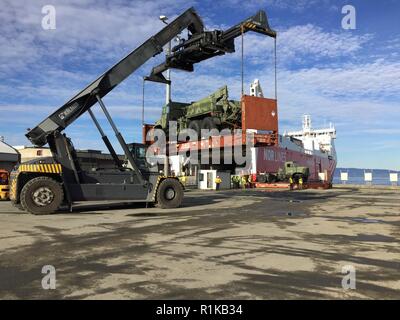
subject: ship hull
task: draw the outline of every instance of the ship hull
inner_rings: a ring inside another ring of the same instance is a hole
[[[310,171],[309,181],[321,181],[331,183],[333,178],[333,174],[336,167],[336,157],[324,154],[318,155],[312,154],[308,154],[307,151],[299,151],[275,146],[273,147],[260,147],[252,149],[252,164],[251,173],[256,174],[269,173],[276,174],[280,168],[284,167],[285,162],[289,161],[293,161],[298,165],[308,167]]]

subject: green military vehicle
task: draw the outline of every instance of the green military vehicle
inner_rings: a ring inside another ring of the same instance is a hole
[[[277,175],[278,179],[282,181],[287,181],[291,176],[296,183],[298,179],[302,178],[305,183],[307,181],[310,174],[309,171],[309,167],[299,166],[294,162],[292,161],[287,161],[289,162],[285,162],[284,168],[280,168]]]
[[[269,173],[261,174],[257,174],[257,181],[263,183],[273,183],[279,181],[287,181],[292,178],[296,184],[300,178],[300,176],[303,180],[303,182],[307,182],[310,174],[309,167],[299,166],[293,161],[286,161],[283,168],[280,168],[276,174]]]
[[[241,126],[241,106],[240,101],[230,100],[228,98],[228,89],[226,85],[212,94],[198,101],[190,103],[185,103],[171,102],[163,107],[162,112],[161,119],[156,122],[155,128],[161,129],[168,133],[168,129],[169,121],[176,121],[178,134],[186,129],[191,129],[197,132],[200,137],[201,129],[209,129],[207,130],[217,129],[221,130],[226,128],[233,129]]]

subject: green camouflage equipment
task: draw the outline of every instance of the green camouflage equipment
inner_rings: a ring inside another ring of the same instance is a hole
[[[309,176],[309,168],[307,167],[301,166],[297,166],[295,162],[291,161],[287,161],[289,162],[285,162],[285,164],[284,169],[280,168],[278,172],[278,179],[283,181],[287,180],[291,177],[297,182],[298,179],[301,178],[306,182]]]
[[[169,121],[176,121],[178,133],[183,130],[189,128],[193,129],[199,133],[201,129],[217,129],[221,130],[226,128],[231,129],[236,128],[241,126],[241,106],[240,101],[230,100],[228,98],[228,90],[227,86],[224,86],[212,94],[198,101],[189,104],[185,103],[171,102],[163,107],[161,117],[156,123],[156,127],[168,132],[168,127]]]

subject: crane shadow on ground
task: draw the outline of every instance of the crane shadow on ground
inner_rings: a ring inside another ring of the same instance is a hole
[[[170,213],[173,211],[184,211],[190,208],[212,204],[216,202],[221,201],[221,198],[226,198],[221,195],[212,196],[212,198],[208,193],[203,195],[196,195],[196,197],[185,198],[182,204],[179,208],[173,209],[162,209],[158,207],[153,203],[133,202],[125,201],[105,202],[77,203],[73,208],[71,213],[68,208],[64,208],[56,214],[103,214],[108,213],[102,211],[124,210],[135,209],[159,209],[165,211],[165,213]],[[141,212],[130,214],[137,216],[154,216],[158,214],[150,211],[148,212]]]

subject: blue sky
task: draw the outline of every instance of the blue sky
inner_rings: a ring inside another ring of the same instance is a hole
[[[167,1],[43,0],[17,1],[3,0],[0,15],[0,108],[2,116],[0,131],[8,143],[15,145],[29,145],[24,135],[27,127],[33,127],[103,72],[153,34],[163,27],[157,16],[164,14],[172,18],[191,6],[195,7],[208,28],[226,28],[253,14],[259,9],[266,10],[271,27],[278,31],[278,76],[280,131],[301,128],[301,114],[311,114],[315,128],[334,122],[338,135],[336,143],[340,167],[400,169],[400,2],[393,0],[380,1],[374,0],[343,1],[319,0],[199,1],[183,0]],[[232,98],[240,98],[240,41],[236,41],[237,53],[212,59],[196,66],[194,73],[173,72],[173,99],[179,101],[193,101],[209,94],[223,85],[228,84]],[[163,60],[161,55],[147,63],[104,99],[117,124],[127,141],[141,141],[141,78],[150,73],[151,67]],[[245,89],[255,77],[260,79],[265,95],[273,96],[273,39],[249,33],[245,37]],[[87,114],[65,131],[72,137],[77,148],[106,149]],[[159,116],[164,99],[164,86],[157,84],[147,84],[145,122],[154,122]],[[356,9],[356,30],[345,30],[341,28],[342,6],[351,3]],[[51,4],[56,8],[56,30],[44,30],[41,25],[43,6]],[[95,110],[111,138],[112,133],[96,105]]]

